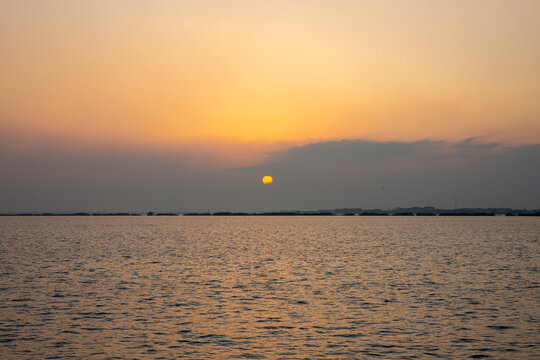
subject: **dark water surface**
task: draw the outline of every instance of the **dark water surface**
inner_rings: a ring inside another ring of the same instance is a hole
[[[540,218],[487,217],[483,218],[369,217],[0,217],[0,359],[104,358],[274,359],[463,358],[528,359],[540,358]]]

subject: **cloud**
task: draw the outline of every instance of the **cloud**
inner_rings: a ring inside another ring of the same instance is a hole
[[[148,147],[104,145],[96,149],[68,144],[46,142],[25,148],[1,145],[0,211],[165,211],[242,210],[246,211],[335,208],[341,207],[384,208],[399,206],[427,205],[453,208],[455,197],[461,207],[540,207],[540,170],[537,165],[540,159],[540,145],[509,147],[470,139],[459,143],[451,143],[426,140],[415,142],[379,142],[359,140],[327,141],[275,150],[257,157],[258,165],[237,167],[238,161],[226,160],[242,153],[251,154],[261,147],[235,145],[233,150],[225,145],[209,147],[194,146]],[[263,185],[261,181],[263,175],[273,175],[275,182],[271,185]]]
[[[238,169],[239,172],[254,173],[268,172],[275,176],[276,183],[284,182],[287,193],[283,198],[291,199],[300,198],[311,207],[383,207],[426,205],[449,207],[454,205],[454,199],[458,197],[458,206],[487,206],[535,207],[540,205],[540,190],[536,184],[540,183],[540,170],[536,165],[540,159],[540,145],[505,147],[497,143],[482,143],[472,139],[457,143],[438,142],[427,140],[409,143],[399,142],[378,142],[358,140],[350,140],[323,142],[297,147],[281,152],[264,164]],[[302,206],[300,200],[295,206]]]

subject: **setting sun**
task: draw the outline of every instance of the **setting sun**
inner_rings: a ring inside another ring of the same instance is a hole
[[[264,176],[262,180],[264,184],[269,184],[273,183],[273,178],[270,176]]]

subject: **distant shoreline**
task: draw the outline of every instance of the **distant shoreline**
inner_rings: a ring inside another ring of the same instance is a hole
[[[368,210],[364,210],[360,208],[351,208],[328,210],[304,211],[287,211],[265,212],[215,212],[154,212],[150,211],[145,213],[131,212],[77,212],[55,213],[50,212],[38,213],[6,213],[0,214],[0,216],[540,216],[540,209],[534,209],[530,210],[524,209],[498,208],[475,208],[445,209],[439,209],[431,207],[415,207],[411,208],[397,208],[390,210],[372,209]]]

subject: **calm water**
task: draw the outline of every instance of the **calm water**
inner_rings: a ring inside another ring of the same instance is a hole
[[[5,218],[0,219],[0,358],[115,358],[264,359],[475,358],[540,359],[540,218],[319,217],[69,217]]]

